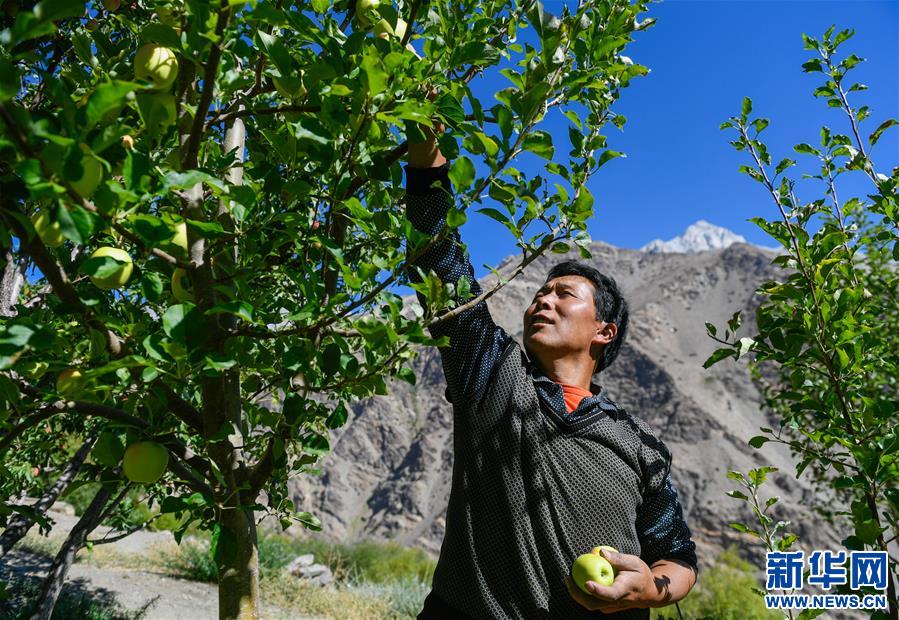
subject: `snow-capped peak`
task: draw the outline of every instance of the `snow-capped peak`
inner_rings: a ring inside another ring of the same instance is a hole
[[[641,248],[641,250],[650,253],[692,253],[716,249],[726,248],[734,243],[747,243],[745,238],[725,228],[713,225],[704,220],[700,220],[687,228],[682,235],[666,241],[658,239],[652,241]]]

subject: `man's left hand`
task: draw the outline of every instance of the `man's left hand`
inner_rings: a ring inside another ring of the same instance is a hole
[[[604,613],[611,613],[630,609],[654,607],[660,600],[661,594],[658,590],[650,567],[637,556],[603,550],[602,554],[612,565],[616,574],[614,582],[611,586],[604,586],[592,581],[587,581],[586,585],[593,595],[585,594],[574,582],[570,576],[566,576],[565,581],[571,596],[583,607],[592,611],[598,610]]]

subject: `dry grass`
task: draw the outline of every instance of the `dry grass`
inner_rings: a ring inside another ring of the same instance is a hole
[[[325,588],[309,585],[296,578],[280,573],[260,582],[262,600],[287,611],[336,620],[344,620],[351,618],[358,620],[379,620],[402,617],[392,613],[390,601],[385,598],[374,597],[340,586],[333,588]]]

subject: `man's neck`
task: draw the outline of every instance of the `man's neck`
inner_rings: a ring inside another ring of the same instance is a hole
[[[591,358],[586,359],[570,357],[544,360],[534,357],[535,361],[544,373],[552,380],[557,383],[575,386],[590,392],[594,367],[596,362]]]

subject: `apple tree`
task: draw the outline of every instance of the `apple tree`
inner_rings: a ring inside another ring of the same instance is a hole
[[[737,338],[740,316],[736,313],[722,334],[713,324],[707,324],[710,336],[724,345],[707,360],[706,367],[725,359],[749,357],[751,371],[762,386],[765,403],[780,419],[780,429],[765,428],[749,442],[756,449],[768,442],[786,444],[797,458],[796,477],[807,471],[841,501],[819,510],[826,519],[851,528],[843,542],[848,549],[889,551],[888,544],[899,536],[899,426],[896,413],[899,402],[899,307],[896,303],[899,251],[899,166],[880,173],[871,156],[883,133],[899,123],[893,118],[871,125],[869,106],[850,103],[866,86],[846,77],[864,59],[837,50],[855,31],[829,28],[820,40],[804,35],[805,48],[813,54],[801,69],[824,76],[813,94],[841,115],[843,131],[822,127],[817,143],[798,143],[793,151],[814,161],[813,178],[821,188],[820,197],[807,201],[797,196],[796,181],[785,173],[797,163],[787,156],[772,167],[772,157],[760,136],[770,121],[752,117],[752,101],[744,99],[741,113],[721,125],[736,134],[731,145],[748,156],[748,164],[740,168],[772,198],[779,217],[752,219],[781,246],[781,254],[774,261],[783,275],[778,280],[764,283],[758,291],[764,300],[756,312],[758,334]],[[761,530],[736,524],[743,531],[761,537],[770,551],[787,549],[797,537],[785,533],[786,522],[774,523],[766,511],[777,501],[774,497],[762,508],[757,501],[757,490],[774,468],[759,468],[746,477],[735,471],[730,475],[751,492],[752,499],[739,490],[734,497],[752,502]],[[887,570],[889,610],[873,612],[872,617],[896,619],[899,608],[895,579],[899,565],[894,555]],[[869,183],[870,195],[848,198],[837,189],[846,175],[860,175]]]
[[[445,125],[438,144],[449,159],[458,203],[449,213],[445,233],[465,223],[471,207],[504,226],[523,253],[518,271],[546,251],[586,250],[594,200],[585,184],[601,165],[620,154],[607,148],[603,128],[626,120],[611,108],[630,80],[648,71],[620,54],[635,32],[650,27],[643,0],[580,0],[551,15],[540,2],[381,0],[281,0],[254,2],[197,0],[5,1],[0,36],[0,240],[19,288],[0,324],[1,519],[41,520],[41,506],[18,502],[19,489],[41,497],[73,477],[102,483],[79,531],[57,558],[40,607],[48,617],[66,569],[88,533],[135,486],[163,513],[172,513],[191,523],[211,531],[223,619],[258,617],[257,519],[264,516],[319,529],[315,515],[295,509],[286,483],[311,468],[329,450],[328,431],[345,424],[348,402],[385,392],[392,378],[415,382],[409,363],[417,345],[434,344],[425,329],[461,308],[484,301],[499,285],[472,300],[465,286],[444,286],[432,273],[413,286],[427,301],[406,307],[397,287],[408,283],[409,263],[437,240],[417,233],[404,217],[402,159],[409,141],[422,140],[422,126]],[[569,127],[562,139],[541,128],[549,118]],[[536,162],[537,174],[525,175],[512,163]]]

